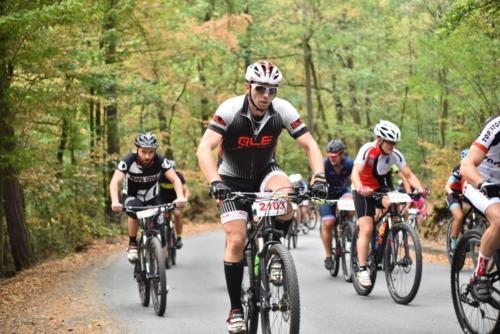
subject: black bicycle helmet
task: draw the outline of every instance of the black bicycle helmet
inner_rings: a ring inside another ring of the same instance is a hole
[[[136,147],[147,148],[155,148],[155,150],[158,146],[158,141],[156,137],[156,136],[149,132],[145,132],[138,134],[138,135],[135,140],[135,143]]]
[[[345,150],[345,146],[342,140],[340,139],[332,139],[327,145],[327,152],[332,153],[337,153],[342,152]]]

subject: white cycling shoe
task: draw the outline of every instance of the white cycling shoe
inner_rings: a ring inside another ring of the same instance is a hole
[[[356,275],[359,283],[363,288],[370,288],[372,285],[369,269],[365,269],[367,270],[358,271]]]

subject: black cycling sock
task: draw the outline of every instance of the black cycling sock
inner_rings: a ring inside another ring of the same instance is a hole
[[[231,263],[224,261],[224,268],[227,288],[231,304],[231,309],[237,308],[242,309],[241,298],[241,286],[243,278],[243,269],[244,271],[243,261],[236,263]]]
[[[136,236],[129,236],[129,244],[133,244],[137,245],[137,243]]]

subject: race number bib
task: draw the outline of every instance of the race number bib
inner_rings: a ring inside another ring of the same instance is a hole
[[[354,202],[352,198],[347,198],[345,199],[339,199],[337,205],[339,210],[342,211],[355,211],[355,209]]]
[[[286,199],[275,199],[273,200],[261,200],[255,201],[252,205],[252,209],[254,216],[260,217],[269,216],[278,216],[286,214],[288,207],[288,203]]]
[[[158,210],[158,208],[152,208],[150,209],[139,211],[136,213],[137,217],[140,219],[151,217],[157,214]]]
[[[405,193],[395,192],[388,192],[387,195],[389,197],[390,203],[406,203],[411,202],[411,199],[409,195]]]

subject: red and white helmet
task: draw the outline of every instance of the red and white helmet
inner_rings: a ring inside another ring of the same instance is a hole
[[[267,84],[278,85],[282,81],[283,77],[280,71],[277,66],[270,62],[266,61],[260,61],[255,63],[248,66],[246,71],[245,78],[247,81],[252,82],[263,83]]]
[[[374,129],[374,133],[375,135],[380,137],[385,140],[393,142],[399,142],[401,137],[400,131],[399,127],[391,122],[383,120],[380,120],[378,124],[376,125]]]

